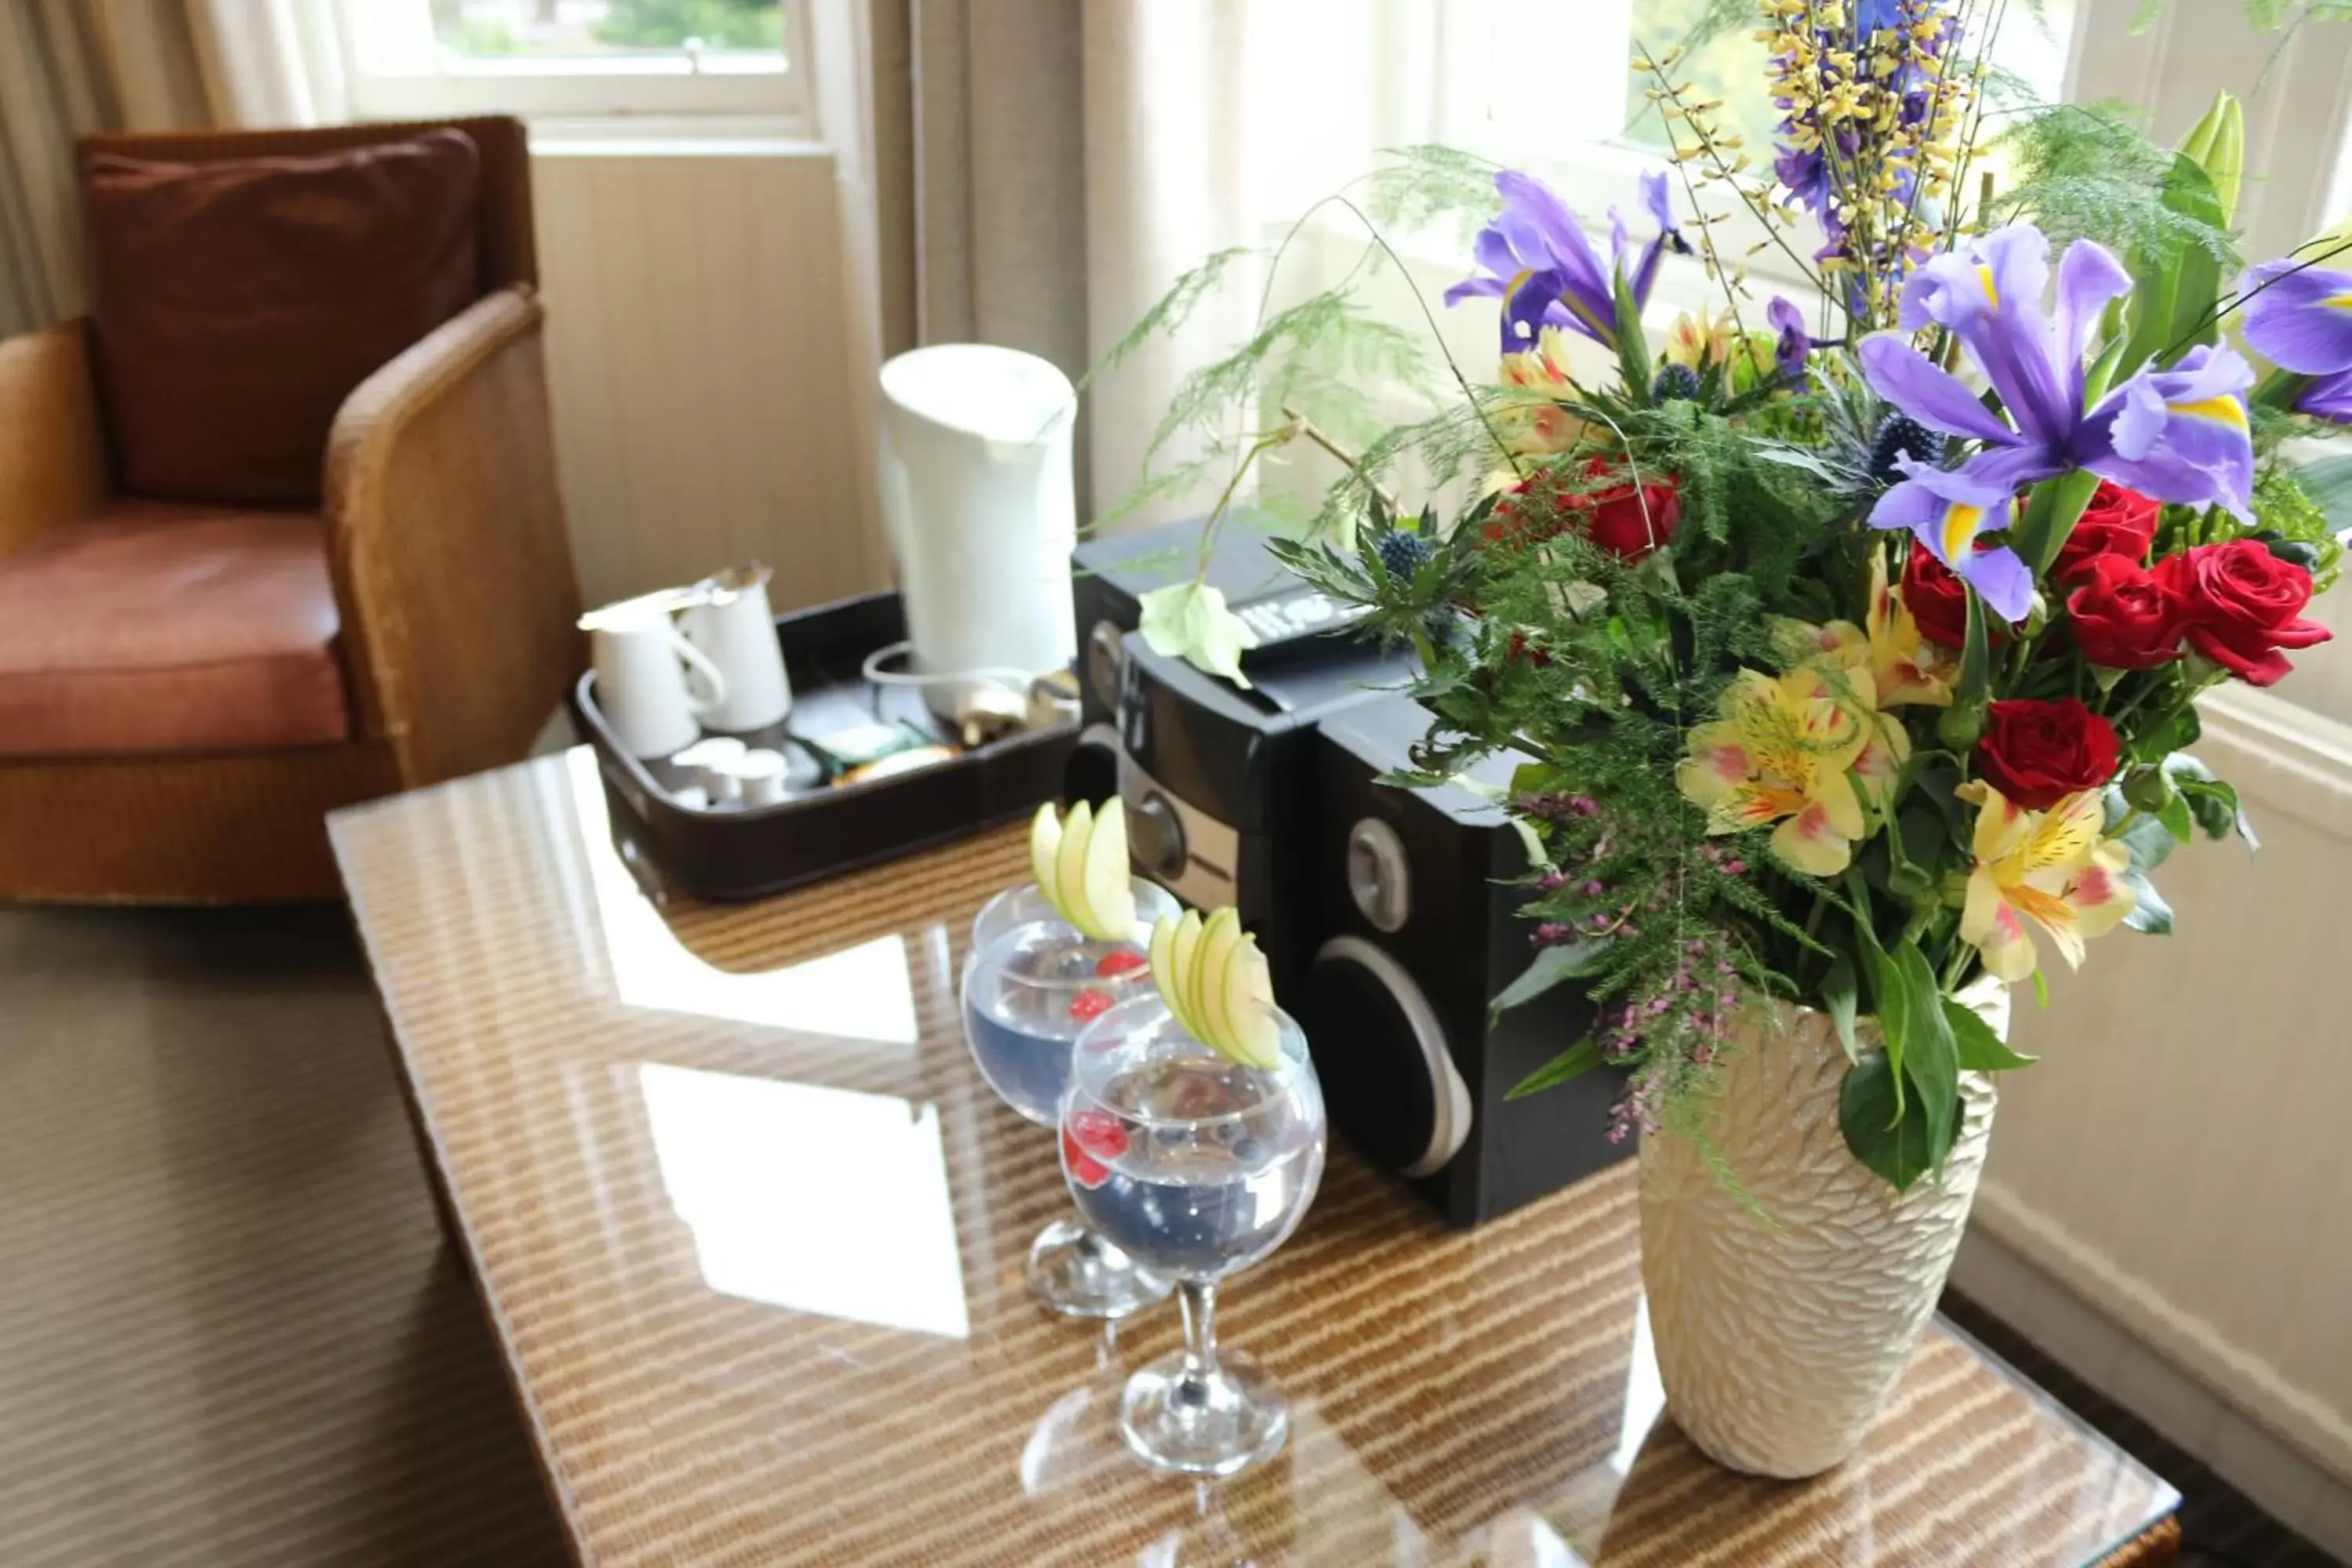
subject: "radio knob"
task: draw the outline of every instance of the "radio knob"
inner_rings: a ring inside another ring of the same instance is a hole
[[[1183,872],[1188,859],[1183,826],[1173,806],[1157,791],[1148,794],[1129,817],[1129,846],[1135,859],[1146,869],[1162,879],[1173,879]]]

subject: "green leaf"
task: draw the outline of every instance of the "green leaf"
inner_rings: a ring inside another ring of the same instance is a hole
[[[1506,1092],[1505,1100],[1514,1100],[1564,1083],[1601,1065],[1597,1041],[1589,1036],[1530,1074]]]
[[[2174,916],[2170,907],[2146,876],[2136,871],[2126,875],[2126,882],[2135,894],[2137,902],[2133,911],[2125,917],[2123,923],[2130,929],[2150,934],[2169,934],[2173,930]]]
[[[2023,520],[2014,531],[2012,546],[2037,575],[2045,574],[2062,551],[2097,487],[2098,477],[2085,470],[2076,470],[2042,482],[2032,490]]]
[[[1624,387],[1634,396],[1646,401],[1651,383],[1650,356],[1642,325],[1641,309],[1625,271],[1621,268],[1616,270],[1613,285],[1614,330]]]
[[[2038,1007],[2046,1011],[2049,1005],[2050,995],[2046,975],[2038,967],[2031,978]]]
[[[1245,622],[1226,607],[1223,592],[1202,582],[1190,581],[1148,591],[1139,596],[1139,630],[1153,651],[1164,657],[1181,657],[1204,671],[1223,677],[1244,689],[1251,685],[1238,664],[1241,652],[1257,646],[1257,637]]]
[[[2160,817],[2144,816],[2119,837],[2129,855],[2129,868],[2132,872],[2145,874],[2164,863],[2178,842],[2170,829]]]
[[[1867,921],[1855,921],[1885,1051],[1895,1070],[1891,1091],[1895,1110],[1900,1113],[1906,1101],[1902,1068],[1906,1038],[1906,984],[1902,973],[1880,946]],[[1850,868],[1849,879],[1854,889],[1857,909],[1867,909],[1867,902],[1855,871]]]
[[[1956,1044],[1960,1070],[1986,1072],[2009,1070],[2032,1065],[2039,1058],[2011,1049],[1980,1016],[1959,1002],[1948,996],[1941,999],[1942,1010]]]
[[[1989,699],[1990,658],[1985,605],[1972,585],[1966,592],[1966,618],[1962,659],[1952,708],[1981,714]]]
[[[2128,269],[2136,279],[2128,311],[2132,326],[2117,372],[2124,376],[2191,342],[2212,342],[2215,330],[2211,317],[2220,294],[2221,263],[2209,248],[2176,236],[2136,248]],[[2164,180],[2162,202],[2165,208],[2216,231],[2226,231],[2228,224],[2210,179],[2192,158],[2176,153]]]
[[[1925,1111],[1915,1098],[1906,1107],[1900,1095],[1901,1074],[1894,1068],[1884,1053],[1872,1052],[1848,1071],[1840,1089],[1839,1122],[1850,1151],[1864,1165],[1900,1191],[1908,1189],[1933,1163]]]
[[[1895,952],[1893,960],[1903,980],[1906,1039],[1904,1076],[1909,1079],[1926,1110],[1931,1166],[1940,1170],[1958,1131],[1958,1067],[1956,1039],[1942,1009],[1935,974],[1916,942],[1906,942]]]
[[[2156,816],[2177,844],[2187,844],[2194,834],[2194,822],[2190,806],[2185,798],[2176,794],[2158,809]]]
[[[1855,1025],[1858,1004],[1858,980],[1851,957],[1841,952],[1833,957],[1822,984],[1823,999],[1849,1062],[1859,1063],[1860,1052],[1855,1035]]]
[[[2195,706],[2184,703],[2180,708],[2159,718],[2147,730],[2132,740],[2128,750],[2132,760],[2142,763],[2158,762],[2196,742],[2201,736],[2201,721]]]
[[[1610,945],[1608,939],[1586,939],[1539,950],[1528,967],[1490,1003],[1490,1017],[1525,1003],[1567,981],[1593,973]]]

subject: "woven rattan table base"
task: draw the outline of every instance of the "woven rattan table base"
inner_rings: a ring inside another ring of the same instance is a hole
[[[425,1132],[576,1551],[590,1563],[1038,1564],[1256,1563],[1539,1565],[2074,1564],[2167,1560],[2170,1490],[1953,1332],[1930,1334],[1864,1452],[1832,1475],[1795,1486],[1735,1477],[1705,1461],[1662,1415],[1641,1315],[1633,1188],[1626,1167],[1469,1234],[1446,1232],[1404,1192],[1339,1150],[1300,1233],[1228,1290],[1223,1328],[1280,1379],[1294,1399],[1294,1436],[1275,1462],[1220,1488],[1147,1473],[1124,1453],[1111,1421],[1121,1372],[1174,1344],[1174,1311],[1153,1310],[1115,1335],[1046,1316],[1024,1294],[1020,1268],[1030,1236],[1067,1206],[1050,1136],[998,1104],[968,1062],[953,987],[969,920],[985,897],[1024,875],[1020,836],[998,833],[755,906],[656,910],[613,852],[593,763],[579,751],[340,815],[333,837]]]

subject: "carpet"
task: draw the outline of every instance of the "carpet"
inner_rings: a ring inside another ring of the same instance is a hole
[[[443,1241],[406,1123],[370,985],[342,910],[325,906],[266,911],[0,909],[0,1561],[15,1568],[171,1565],[556,1564],[567,1560],[492,1342],[457,1255]]]

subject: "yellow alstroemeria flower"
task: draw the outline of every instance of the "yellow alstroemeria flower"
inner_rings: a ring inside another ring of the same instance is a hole
[[[1722,699],[1723,720],[1696,727],[1688,737],[1689,754],[1676,768],[1680,792],[1709,811],[1708,834],[1733,833],[1779,821],[1771,840],[1775,852],[1790,866],[1811,875],[1829,878],[1843,871],[1851,860],[1852,844],[1864,836],[1868,825],[1850,772],[1876,732],[1874,700],[1867,671],[1837,672],[1807,666],[1776,678],[1755,670],[1742,670]]]
[[[1843,668],[1868,668],[1875,684],[1877,705],[1882,708],[1913,705],[1945,707],[1951,703],[1958,660],[1947,651],[1925,640],[1913,616],[1890,584],[1886,556],[1882,550],[1874,556],[1865,627],[1840,620],[1821,628],[1821,645]]]
[[[1544,456],[1570,450],[1583,434],[1584,423],[1546,398],[1572,392],[1569,348],[1564,332],[1557,325],[1541,328],[1536,347],[1502,356],[1498,379],[1502,384],[1541,395],[1507,402],[1496,410],[1496,422],[1507,446],[1516,456]]]
[[[1738,336],[1731,313],[1727,310],[1712,324],[1687,311],[1677,316],[1668,331],[1663,357],[1669,363],[1697,371],[1711,363],[1721,363],[1728,358],[1733,342]]]
[[[2033,812],[2013,804],[1990,784],[1979,781],[1961,785],[1955,793],[1979,806],[1972,838],[1973,858],[1958,935],[1979,949],[1987,971],[2009,984],[2032,976],[2040,962],[2031,927],[2048,934],[2071,969],[2079,965],[2087,940],[2108,931],[2134,910],[2137,898],[2126,879],[2129,854],[2123,843],[2101,837],[2105,808],[2099,790],[2068,795],[2045,812]]]

